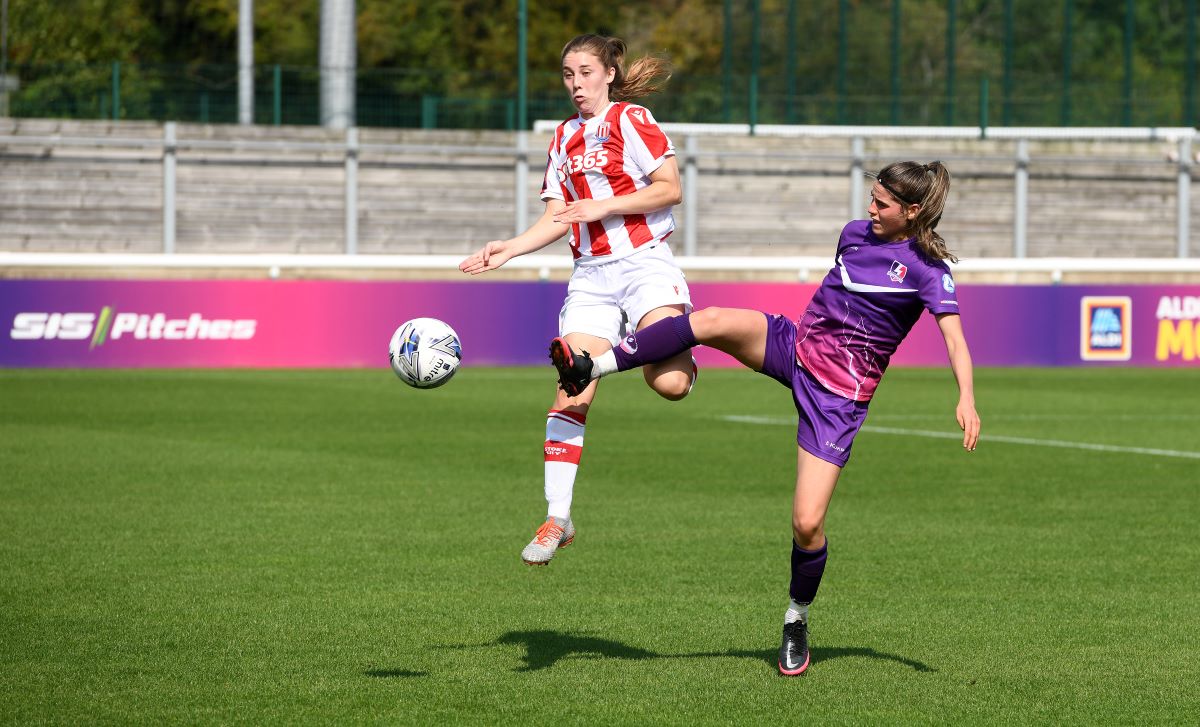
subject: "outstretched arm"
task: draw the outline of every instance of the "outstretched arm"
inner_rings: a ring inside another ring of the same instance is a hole
[[[569,226],[555,221],[554,217],[566,206],[561,200],[551,199],[547,203],[545,212],[529,229],[513,238],[488,242],[483,247],[461,262],[458,268],[464,273],[475,275],[499,268],[511,258],[539,250],[558,240],[570,230]]]
[[[963,446],[969,451],[974,451],[979,438],[980,420],[975,408],[973,389],[973,365],[963,332],[960,315],[952,313],[936,315],[939,328],[945,341],[950,364],[959,388],[959,399],[956,409],[956,416],[959,426],[964,432]]]
[[[642,214],[673,206],[682,202],[682,191],[676,158],[672,156],[666,159],[661,166],[649,175],[652,184],[629,194],[615,196],[605,199],[580,199],[567,204],[555,218],[558,222],[571,224],[596,221],[612,215]]]

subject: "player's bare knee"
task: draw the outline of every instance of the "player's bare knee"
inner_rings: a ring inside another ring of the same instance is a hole
[[[709,307],[695,311],[691,315],[689,321],[693,330],[697,336],[705,338],[720,334],[722,321],[722,309],[718,307]]]
[[[698,339],[705,340],[717,340],[725,338],[737,332],[737,322],[730,314],[730,309],[723,308],[714,306],[702,309],[692,314],[690,320],[694,332]]]
[[[797,545],[802,548],[808,550],[818,549],[824,541],[823,524],[823,519],[801,514],[793,514],[793,536]]]
[[[679,373],[668,376],[660,377],[660,383],[655,386],[655,390],[664,398],[671,401],[677,401],[683,399],[690,393],[691,387],[690,379],[687,375]],[[661,381],[666,378],[665,382]]]
[[[652,378],[648,376],[647,378],[651,388],[663,398],[672,401],[677,401],[686,397],[690,392],[692,385],[691,377],[686,373],[678,371],[669,371],[657,375]]]

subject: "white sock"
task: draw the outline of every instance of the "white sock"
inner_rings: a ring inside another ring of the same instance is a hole
[[[789,606],[785,614],[785,625],[797,621],[801,621],[807,623],[809,604],[805,603],[804,604],[798,603],[793,600],[789,600]]]
[[[618,371],[615,355],[611,349],[594,357],[591,378],[596,379],[614,373]]]
[[[579,464],[585,431],[585,415],[568,411],[552,410],[547,414],[546,437],[544,448],[545,494],[548,505],[547,516],[565,519],[569,519],[573,495],[573,488]]]

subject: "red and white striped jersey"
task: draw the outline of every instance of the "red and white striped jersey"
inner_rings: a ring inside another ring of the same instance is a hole
[[[626,102],[613,102],[602,112],[585,121],[578,113],[559,125],[549,148],[547,170],[541,193],[541,200],[605,199],[632,193],[651,184],[650,175],[675,153],[673,145],[646,108]],[[647,243],[662,241],[675,230],[671,207],[643,214],[613,215],[594,222],[572,225],[570,243],[577,264],[597,264],[625,257]]]

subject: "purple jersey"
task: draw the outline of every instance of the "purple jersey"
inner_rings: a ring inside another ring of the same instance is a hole
[[[796,356],[800,363],[829,391],[855,401],[870,401],[894,351],[916,323],[924,308],[935,314],[959,312],[954,282],[947,263],[924,256],[913,239],[890,243],[873,236],[869,220],[854,220],[844,227],[837,246],[836,263],[817,290],[802,317],[797,322]]]

